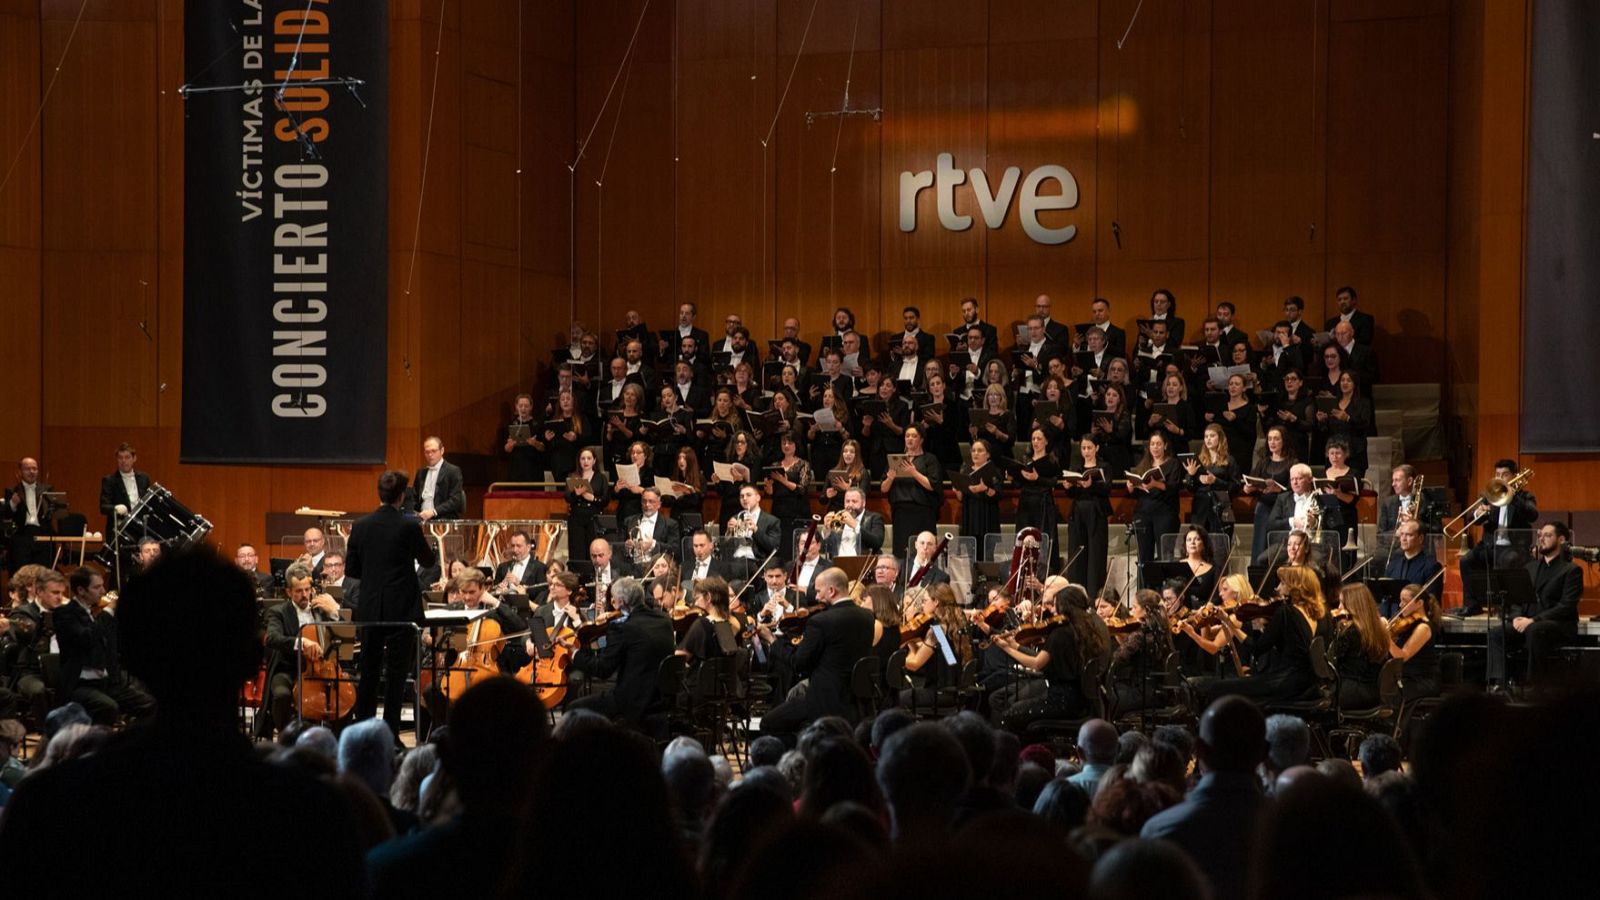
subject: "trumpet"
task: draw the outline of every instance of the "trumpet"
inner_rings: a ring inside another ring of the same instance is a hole
[[[821,526],[824,531],[831,532],[841,531],[846,525],[846,518],[849,514],[844,510],[837,510],[829,512],[823,516]]]
[[[1514,496],[1534,476],[1534,469],[1523,469],[1508,479],[1491,479],[1479,499],[1445,525],[1443,530],[1446,541],[1454,541],[1465,535],[1468,530],[1488,515],[1491,508],[1498,509],[1509,505]]]

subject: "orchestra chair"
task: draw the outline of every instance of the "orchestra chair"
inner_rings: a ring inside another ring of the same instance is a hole
[[[1318,760],[1332,755],[1327,737],[1327,724],[1337,721],[1338,674],[1329,656],[1329,644],[1323,636],[1312,639],[1309,654],[1316,681],[1315,696],[1309,699],[1270,702],[1263,705],[1264,715],[1285,714],[1299,717],[1307,723]]]
[[[1344,740],[1345,758],[1354,758],[1361,742],[1370,733],[1384,733],[1394,737],[1403,701],[1402,660],[1391,658],[1385,662],[1380,670],[1378,682],[1379,704],[1368,709],[1350,710],[1339,709],[1335,726],[1329,733],[1330,742]]]
[[[852,669],[850,682],[852,695],[855,702],[858,720],[873,717],[880,710],[883,700],[883,691],[876,657],[870,655],[858,659]]]
[[[1081,684],[1085,685],[1089,708],[1083,716],[1070,719],[1039,719],[1027,725],[1022,740],[1023,744],[1044,743],[1052,747],[1060,758],[1076,755],[1081,759],[1081,750],[1076,744],[1077,733],[1085,722],[1097,718],[1106,718],[1109,710],[1108,698],[1110,694],[1107,684],[1110,667],[1110,653],[1085,660],[1081,674]]]

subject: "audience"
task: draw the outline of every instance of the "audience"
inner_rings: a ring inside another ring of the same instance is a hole
[[[877,764],[877,778],[889,807],[892,837],[899,844],[914,844],[925,839],[940,840],[946,836],[954,821],[960,799],[972,783],[970,763],[962,746],[950,732],[936,724],[918,723],[896,732],[885,743]]]
[[[1113,764],[1118,764],[1122,745],[1114,726],[1102,719],[1091,719],[1080,726],[1077,741],[1084,767],[1070,779],[1092,798],[1096,793],[1101,780]]]
[[[1389,772],[1401,770],[1402,751],[1398,742],[1391,736],[1379,732],[1366,737],[1359,746],[1358,755],[1361,766],[1361,776],[1368,781]]]
[[[1310,758],[1311,736],[1308,726],[1302,719],[1289,715],[1279,714],[1267,717],[1265,726],[1266,730],[1267,754],[1262,766],[1264,783],[1270,790],[1280,775],[1293,767],[1305,765]]]
[[[1119,842],[1096,861],[1090,877],[1088,897],[1092,900],[1139,900],[1158,896],[1164,900],[1210,900],[1214,895],[1204,874],[1189,855],[1172,843],[1156,839],[1130,839]]]

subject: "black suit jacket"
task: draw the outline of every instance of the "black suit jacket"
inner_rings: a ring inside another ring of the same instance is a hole
[[[666,552],[674,559],[680,558],[681,552],[681,526],[673,519],[658,512],[653,537],[656,546],[653,554]],[[624,539],[632,535],[643,515],[632,515],[623,521],[623,535]]]
[[[519,584],[529,589],[527,599],[529,607],[542,604],[547,593],[545,583],[547,579],[547,566],[530,554]],[[514,563],[509,559],[497,565],[492,579],[495,587],[504,582]]]
[[[1532,529],[1537,521],[1538,511],[1535,495],[1531,491],[1519,490],[1513,496],[1508,505],[1510,512],[1508,528],[1514,530],[1523,530]],[[1491,508],[1483,521],[1483,544],[1492,546],[1499,524],[1499,509]]]
[[[425,537],[420,524],[407,518],[399,509],[386,504],[355,522],[347,543],[346,573],[361,580],[362,588],[354,618],[356,622],[379,621],[400,621],[423,622],[422,597],[414,566],[430,567],[437,562],[435,551]]]
[[[732,570],[728,564],[713,553],[707,568],[706,577],[717,577],[727,581],[732,578]],[[683,575],[682,583],[686,594],[692,593],[695,565],[695,561],[691,555],[685,562],[682,569]]]
[[[18,530],[23,528],[27,517],[26,495],[23,485],[20,481],[13,486],[6,489],[3,500],[5,505],[0,508]],[[45,533],[52,531],[51,518],[53,508],[50,501],[45,495],[54,491],[53,486],[39,481],[36,485],[37,501],[37,513],[40,529]],[[13,496],[19,496],[16,508],[12,509],[9,504]]]
[[[848,600],[842,600],[807,619],[802,639],[791,660],[796,673],[809,675],[810,685],[804,701],[816,716],[838,715],[854,721],[856,716],[851,688],[851,674],[856,662],[871,653],[875,619],[872,613]]]
[[[1440,518],[1441,512],[1424,493],[1417,498],[1416,516],[1424,532],[1436,532],[1440,530]],[[1393,532],[1398,524],[1400,497],[1392,494],[1382,500],[1379,511],[1378,524],[1378,532]]]
[[[781,520],[761,509],[757,517],[755,530],[751,537],[751,545],[758,563],[781,545],[782,538]],[[735,543],[729,543],[730,553],[737,548]],[[727,520],[734,519],[735,515],[729,515]],[[727,521],[722,524],[726,532]],[[737,515],[743,515],[743,509]]]
[[[447,461],[442,461],[435,486],[434,498],[435,518],[442,520],[462,518],[465,504],[464,481],[460,468]],[[422,511],[422,494],[428,469],[424,467],[417,470],[415,477],[409,489],[411,510],[418,513]]]
[[[115,618],[108,614],[94,617],[80,604],[74,600],[69,600],[53,612],[52,617],[59,650],[60,672],[60,691],[57,702],[66,702],[79,683],[81,673],[86,668],[104,668],[113,679],[120,675]]]
[[[99,504],[102,514],[107,516],[107,521],[111,523],[114,507],[120,504],[131,509],[136,503],[127,494],[120,472],[114,472],[102,478]],[[133,473],[137,488],[141,498],[147,495],[151,482],[150,478],[146,473],[137,471]],[[108,524],[107,535],[111,530]]]
[[[269,655],[267,665],[267,682],[280,672],[295,676],[299,655],[296,645],[300,627],[293,602],[286,600],[271,607],[266,614],[266,645]],[[320,622],[334,623],[318,610],[313,610],[313,616]],[[331,649],[324,643],[324,651]]]
[[[1293,516],[1295,507],[1294,494],[1290,489],[1279,494],[1274,503],[1268,525],[1268,532],[1290,531],[1289,520]],[[1339,530],[1341,526],[1340,507],[1335,497],[1321,493],[1314,493],[1321,510],[1320,530],[1325,531]]]
[[[595,678],[602,679],[616,674],[616,681],[611,696],[618,719],[630,723],[638,723],[658,699],[658,678],[661,662],[675,653],[676,643],[672,620],[666,613],[656,608],[648,606],[632,611],[625,620],[608,626],[604,647],[596,653],[586,648],[579,651],[573,663]]]
[[[1534,583],[1536,605],[1524,609],[1524,614],[1540,622],[1551,622],[1572,627],[1576,627],[1578,616],[1578,605],[1582,592],[1582,572],[1571,560],[1563,557],[1548,565],[1541,559],[1536,559],[1527,563],[1527,570]]]
[[[885,535],[885,524],[881,515],[865,509],[859,516],[860,533],[858,540],[859,555],[881,551]],[[822,554],[832,559],[839,557],[840,532],[836,531],[827,535],[823,541]]]
[[[1375,323],[1374,317],[1367,313],[1357,310],[1352,315],[1350,320],[1354,333],[1356,344],[1370,347],[1374,339]],[[1331,332],[1340,321],[1339,315],[1327,319],[1324,330]]]
[[[1349,351],[1349,367],[1356,375],[1359,381],[1361,396],[1370,398],[1372,391],[1372,386],[1378,383],[1380,376],[1377,358],[1370,346],[1363,345],[1358,340]]]

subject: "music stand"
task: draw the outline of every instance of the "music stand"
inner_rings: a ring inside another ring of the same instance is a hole
[[[1511,609],[1513,604],[1520,612],[1537,605],[1537,597],[1531,575],[1524,567],[1491,568],[1487,573],[1488,603],[1492,606],[1498,604],[1499,626],[1503,635],[1499,640],[1500,672],[1509,684],[1510,677],[1507,663],[1509,654],[1504,634],[1512,620]],[[1485,614],[1490,630],[1494,627],[1490,611],[1486,609]]]
[[[1391,618],[1398,612],[1400,594],[1409,582],[1404,579],[1384,577],[1367,579],[1366,584],[1377,602],[1381,614],[1387,604],[1392,604],[1392,609],[1396,611],[1384,615]]]

